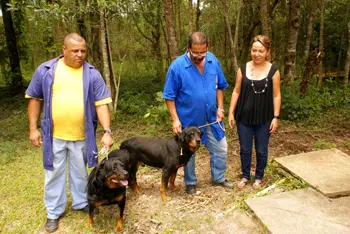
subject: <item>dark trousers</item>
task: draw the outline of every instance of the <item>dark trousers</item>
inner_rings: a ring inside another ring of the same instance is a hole
[[[266,167],[267,163],[268,153],[268,144],[270,135],[269,131],[270,123],[263,124],[259,125],[245,125],[241,123],[237,123],[237,129],[239,137],[240,149],[240,155],[242,170],[242,178],[246,178],[246,179],[250,180],[250,174],[252,158],[252,154],[253,140],[254,139],[256,154],[256,165],[255,180],[262,180],[264,175],[264,171]]]

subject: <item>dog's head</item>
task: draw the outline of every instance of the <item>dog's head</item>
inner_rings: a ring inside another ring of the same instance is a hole
[[[183,129],[181,133],[178,134],[178,138],[181,143],[181,146],[185,148],[188,148],[192,153],[196,152],[199,148],[201,144],[201,137],[203,134],[203,133],[199,128],[195,127],[187,127]]]
[[[116,188],[124,186],[124,187],[128,185],[128,176],[127,168],[125,164],[122,159],[118,157],[118,153],[120,154],[124,153],[119,150],[117,150],[118,152],[113,151],[112,151],[108,157],[101,161],[100,166],[100,170],[104,170],[103,171],[100,176],[103,176],[106,184],[110,189]],[[117,154],[116,156],[114,155]]]

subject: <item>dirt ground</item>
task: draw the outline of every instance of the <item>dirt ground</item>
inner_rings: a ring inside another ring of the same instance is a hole
[[[128,188],[124,231],[120,233],[226,233],[266,233],[267,231],[254,215],[246,208],[242,204],[245,197],[253,196],[257,191],[252,190],[251,184],[247,185],[246,190],[240,191],[236,188],[232,189],[227,189],[220,187],[215,187],[210,184],[210,178],[209,155],[203,146],[197,154],[196,160],[197,188],[197,195],[186,195],[183,180],[183,170],[180,169],[175,183],[180,187],[180,191],[168,191],[167,194],[173,198],[169,202],[162,202],[159,191],[160,186],[161,170],[148,167],[141,167],[138,174],[138,182],[142,189],[141,194],[136,195]],[[348,123],[344,123],[333,126],[329,125],[325,128],[308,128],[282,123],[277,133],[271,136],[269,147],[269,164],[273,158],[278,157],[334,147],[350,155],[350,136]],[[238,183],[241,174],[240,167],[238,138],[235,130],[227,130],[227,138],[229,147],[226,178]],[[97,226],[100,220],[116,214],[116,207],[101,208],[100,214],[95,217]],[[265,176],[263,183],[263,188],[270,186],[274,181],[271,176]],[[119,134],[125,134],[125,129],[119,129]]]

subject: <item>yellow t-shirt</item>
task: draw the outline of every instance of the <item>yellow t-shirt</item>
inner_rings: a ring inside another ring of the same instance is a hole
[[[83,67],[78,68],[78,69],[70,67],[64,64],[63,59],[59,59],[56,67],[52,91],[52,109],[53,131],[53,137],[59,139],[72,141],[83,140],[85,139],[84,112],[83,78]]]
[[[83,84],[83,67],[76,69],[65,65],[62,58],[58,60],[55,72],[52,90],[52,107],[53,131],[53,137],[59,139],[73,141],[85,139],[84,105]],[[95,101],[95,106],[107,104],[112,102],[112,99],[109,97],[101,100]],[[26,94],[24,98],[34,98]]]

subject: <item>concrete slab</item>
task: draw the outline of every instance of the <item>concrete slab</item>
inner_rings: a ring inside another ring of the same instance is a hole
[[[324,196],[317,191],[311,188],[306,188],[304,189],[297,190],[261,197],[248,199],[245,201],[271,233],[275,234],[298,233],[298,234],[325,233],[350,234],[350,197],[344,197],[331,199]]]
[[[350,195],[350,156],[338,150],[334,149],[335,150],[323,150],[282,157],[273,159],[276,161],[283,167],[304,180],[311,186],[318,190],[328,197],[337,197]]]

